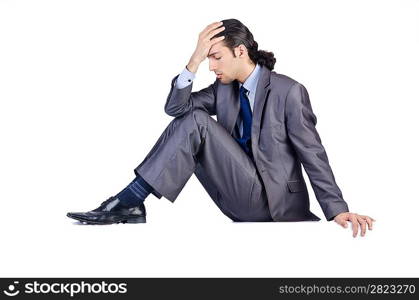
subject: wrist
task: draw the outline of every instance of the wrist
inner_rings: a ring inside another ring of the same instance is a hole
[[[199,66],[199,62],[198,62],[194,60],[190,60],[186,67],[190,72],[195,73],[197,72]]]

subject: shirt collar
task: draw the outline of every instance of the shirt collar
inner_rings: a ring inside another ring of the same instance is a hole
[[[248,77],[243,84],[243,85],[249,92],[250,93],[255,93],[259,77],[260,77],[260,68],[261,68],[259,64],[256,64],[256,66],[252,72]],[[239,81],[239,89],[242,85]]]

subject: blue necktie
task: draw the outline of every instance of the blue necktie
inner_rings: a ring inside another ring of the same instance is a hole
[[[251,155],[251,149],[250,151],[251,143],[251,133],[252,117],[252,113],[248,97],[247,97],[246,93],[248,90],[242,85],[240,88],[240,113],[243,123],[243,133],[241,138],[235,140],[237,140],[237,141],[243,149],[248,155]]]

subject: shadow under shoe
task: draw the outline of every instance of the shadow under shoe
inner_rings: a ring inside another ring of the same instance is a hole
[[[85,212],[70,212],[66,215],[71,218],[87,224],[95,224],[99,225],[123,223],[146,223],[146,211],[144,203],[134,207],[129,207],[123,206],[119,198],[112,196],[106,200],[97,208],[91,211]]]

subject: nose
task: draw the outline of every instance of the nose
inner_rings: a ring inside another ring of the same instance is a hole
[[[215,64],[213,62],[209,61],[209,71],[213,71],[217,68],[215,68]]]

